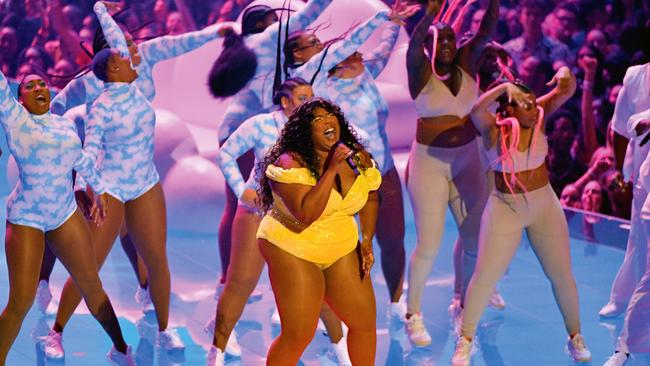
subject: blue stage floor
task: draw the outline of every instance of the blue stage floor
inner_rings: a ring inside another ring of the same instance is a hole
[[[220,266],[218,258],[216,236],[191,236],[169,232],[168,249],[172,278],[172,293],[170,325],[178,328],[187,348],[183,359],[156,354],[152,339],[156,330],[154,317],[137,322],[143,317],[134,300],[135,278],[120,246],[116,245],[100,274],[120,319],[127,342],[133,346],[139,365],[204,365],[211,338],[203,332],[203,324],[214,316],[216,302],[213,297]],[[564,351],[566,336],[561,317],[553,299],[552,292],[536,258],[524,239],[505,279],[500,284],[500,290],[507,302],[506,310],[499,312],[488,310],[483,317],[478,335],[480,348],[473,358],[473,365],[573,365]],[[390,327],[386,320],[388,295],[380,268],[376,264],[372,273],[378,304],[377,332],[378,336],[377,365],[449,365],[454,343],[447,310],[452,293],[452,247],[457,234],[452,217],[448,214],[444,243],[429,280],[424,298],[423,311],[427,327],[433,339],[432,345],[426,348],[409,349],[407,339],[400,327]],[[623,258],[623,250],[572,239],[571,252],[580,295],[583,333],[593,353],[593,365],[601,365],[612,351],[614,342],[622,324],[622,319],[605,322],[599,320],[597,313],[600,307],[607,302],[610,285]],[[42,316],[35,307],[29,312],[19,336],[9,356],[8,365],[107,365],[105,357],[111,346],[108,338],[83,306],[69,323],[63,338],[67,356],[64,362],[48,363],[33,336],[46,333],[53,319]],[[257,288],[264,293],[261,301],[248,305],[236,328],[244,353],[242,359],[228,359],[228,365],[263,365],[268,346],[279,330],[271,327],[270,318],[274,302],[266,272]],[[319,332],[302,357],[303,365],[336,365],[329,353],[327,338]],[[0,303],[3,307],[9,295],[3,245],[0,272]],[[50,284],[57,300],[66,274],[58,262]],[[407,201],[407,255],[413,251],[415,238],[412,216]],[[650,358],[634,355],[632,365],[650,365]],[[0,217],[4,221],[4,208]]]

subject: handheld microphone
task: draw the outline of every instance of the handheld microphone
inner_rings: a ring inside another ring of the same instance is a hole
[[[359,175],[360,173],[357,166],[355,161],[354,160],[355,151],[353,150],[352,150],[345,160],[348,165],[355,173],[355,174]],[[344,144],[343,142],[339,140],[331,148],[336,149],[340,144]]]

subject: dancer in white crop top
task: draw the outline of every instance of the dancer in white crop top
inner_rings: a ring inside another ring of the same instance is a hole
[[[439,22],[430,27],[441,7],[441,2],[437,0],[424,1],[426,9],[425,14],[411,36],[407,53],[407,68],[410,93],[415,102],[419,118],[417,126],[415,141],[412,145],[407,172],[407,187],[414,212],[417,238],[417,246],[410,259],[408,278],[406,329],[412,343],[417,346],[427,346],[432,340],[425,328],[420,310],[421,300],[427,278],[440,247],[447,209],[449,205],[459,229],[459,239],[462,244],[462,272],[459,271],[458,301],[451,303],[460,305],[465,288],[472,274],[476,258],[480,217],[487,199],[488,191],[485,169],[482,165],[475,130],[468,116],[479,92],[475,79],[479,58],[497,24],[499,0],[491,0],[476,35],[457,48],[455,31],[448,25]],[[427,57],[424,46],[430,29],[434,32],[432,60]]]
[[[544,160],[546,149],[543,116],[555,110],[574,94],[576,86],[575,78],[567,67],[562,67],[552,81],[558,85],[550,93],[537,99],[525,86],[508,83],[502,84],[485,93],[478,101],[472,112],[472,120],[482,136],[485,148],[497,153],[491,165],[495,171],[495,189],[489,198],[482,216],[479,240],[479,254],[475,271],[467,289],[462,318],[461,331],[452,360],[453,366],[465,366],[470,364],[472,342],[479,319],[498,280],[502,277],[518,247],[524,230],[552,285],[554,295],[564,319],[567,332],[569,336],[567,347],[573,359],[579,362],[587,362],[592,358],[580,333],[578,297],[575,279],[572,273],[567,223],[557,197],[550,186]],[[496,101],[500,104],[496,116],[489,111],[489,105]]]
[[[467,73],[461,66],[457,68],[460,78],[460,85],[457,93],[455,94],[447,87],[444,81],[432,74],[414,101],[418,117],[425,118],[448,115],[459,116],[466,116],[470,114],[473,106],[473,103],[467,103],[468,100],[477,100],[479,95],[479,89],[474,77]]]

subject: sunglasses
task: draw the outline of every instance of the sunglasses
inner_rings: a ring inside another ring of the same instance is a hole
[[[299,51],[310,48],[322,45],[322,43],[318,38],[314,37],[310,38],[306,43],[305,41],[306,44],[300,47],[295,48],[294,51]]]

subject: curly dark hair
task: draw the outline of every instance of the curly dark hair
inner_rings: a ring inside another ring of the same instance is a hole
[[[292,113],[284,127],[276,143],[266,154],[264,161],[260,162],[257,168],[257,174],[259,181],[258,193],[262,200],[264,211],[270,209],[273,203],[273,198],[269,180],[266,176],[265,172],[268,166],[276,163],[281,155],[288,153],[301,162],[311,173],[316,179],[320,178],[319,166],[320,161],[316,153],[314,143],[312,139],[312,122],[315,109],[320,108],[332,113],[338,119],[340,130],[340,141],[354,151],[361,151],[365,150],[359,138],[351,125],[345,118],[340,108],[335,104],[323,98],[316,98],[303,104]]]

